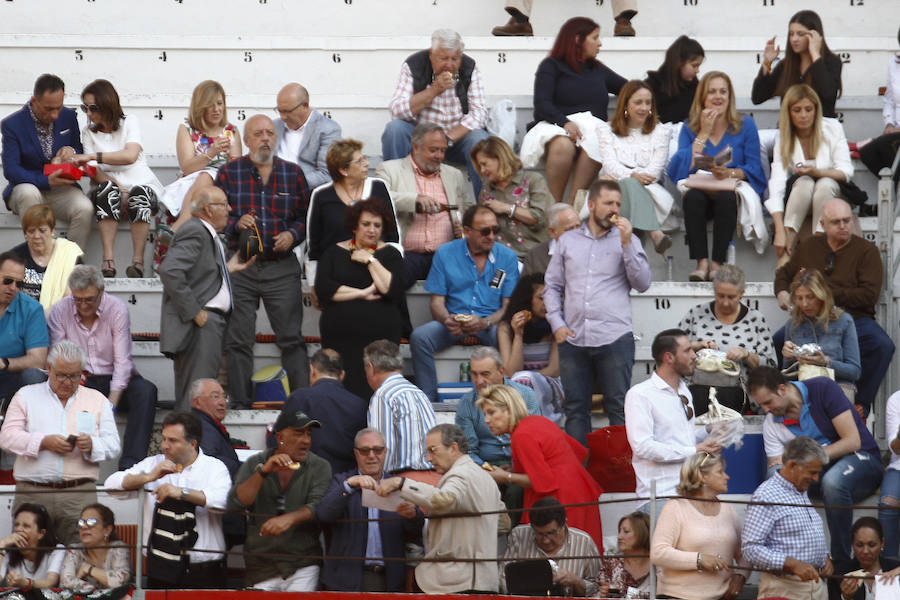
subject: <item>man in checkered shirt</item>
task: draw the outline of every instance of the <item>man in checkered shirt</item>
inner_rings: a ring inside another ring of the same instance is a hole
[[[432,45],[430,49],[417,52],[409,56],[402,66],[398,82],[389,106],[393,120],[386,127],[382,136],[382,158],[386,161],[405,157],[410,153],[412,132],[415,124],[426,122],[440,125],[447,139],[446,157],[452,162],[466,163],[476,199],[481,189],[481,182],[470,156],[471,149],[490,134],[484,129],[488,118],[481,73],[472,58],[463,54],[464,45],[458,32],[442,28],[432,34]]]

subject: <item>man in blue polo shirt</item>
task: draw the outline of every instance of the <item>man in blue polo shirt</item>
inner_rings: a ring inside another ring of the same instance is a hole
[[[822,475],[820,487],[825,505],[834,507],[851,506],[872,494],[880,485],[883,473],[879,449],[875,440],[839,386],[833,380],[823,377],[808,379],[801,382],[788,382],[779,370],[769,367],[759,367],[749,373],[748,388],[751,396],[767,414],[762,428],[769,467],[780,467],[784,444],[799,436],[810,437],[822,445],[830,461]],[[850,561],[852,510],[834,508],[825,510],[831,537],[831,555],[835,562]]]
[[[9,252],[2,252],[0,256],[0,405],[5,405],[21,386],[43,382],[46,378],[40,370],[46,363],[49,341],[49,335],[43,308],[38,302],[26,294],[19,291],[25,277],[25,265],[23,259]]]
[[[431,295],[431,312],[434,320],[418,327],[413,331],[410,340],[416,384],[433,402],[437,400],[437,379],[434,361],[435,353],[469,336],[477,336],[485,345],[496,346],[496,325],[504,312],[519,275],[517,257],[512,250],[495,241],[499,228],[496,216],[492,210],[480,205],[473,205],[466,210],[462,219],[464,238],[441,245],[436,252],[424,287]]]

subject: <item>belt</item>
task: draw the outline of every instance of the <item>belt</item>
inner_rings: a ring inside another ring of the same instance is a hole
[[[217,314],[223,317],[227,317],[228,313],[227,312],[222,310],[223,309],[208,307],[203,307],[205,311]]]
[[[364,564],[364,570],[377,574],[385,574],[385,566],[378,564]]]
[[[77,479],[57,482],[47,482],[21,481],[21,483],[28,484],[39,487],[43,487],[55,489],[67,489],[90,483],[94,483],[95,480],[88,478],[81,478]]]

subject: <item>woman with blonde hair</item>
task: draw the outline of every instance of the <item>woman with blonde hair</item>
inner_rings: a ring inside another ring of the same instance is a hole
[[[721,456],[703,451],[690,456],[682,465],[680,483],[676,491],[683,498],[671,499],[664,504],[652,537],[650,556],[652,563],[661,569],[657,586],[658,592],[668,597],[695,600],[733,599],[740,593],[747,578],[747,572],[736,572],[734,567],[747,566],[741,555],[741,523],[732,506],[718,502],[718,496],[727,492],[729,476],[725,472],[725,461]]]
[[[853,167],[844,130],[836,119],[823,119],[821,100],[813,88],[805,84],[798,84],[790,87],[784,95],[779,118],[779,133],[775,142],[774,155],[769,182],[769,197],[765,204],[772,217],[775,228],[774,244],[781,263],[786,262],[797,240],[797,234],[811,209],[813,233],[823,232],[820,220],[824,203],[835,197],[847,198],[842,188],[852,177]]]
[[[759,196],[765,188],[766,178],[760,161],[759,136],[753,118],[737,113],[733,86],[727,74],[712,70],[702,77],[692,104],[689,118],[681,129],[677,151],[671,158],[668,169],[670,178],[684,188],[683,199],[684,220],[690,258],[697,261],[697,269],[690,274],[690,281],[708,281],[726,260],[728,249],[738,223],[738,202],[741,201],[741,228],[745,238],[757,241],[757,251],[761,252],[769,236],[762,217]],[[721,165],[713,164],[707,167],[712,176],[694,178],[696,182],[681,182],[698,171],[697,158],[703,155],[714,157],[730,147],[732,156]],[[707,240],[707,218],[713,217],[713,236],[711,258]]]
[[[569,506],[566,510],[569,524],[588,533],[602,554],[603,548],[601,519],[596,505],[587,505],[596,501],[603,490],[582,465],[587,457],[587,449],[544,416],[528,415],[525,402],[515,388],[505,385],[492,385],[482,390],[476,406],[484,412],[486,424],[494,435],[510,434],[512,461],[515,471],[508,471],[495,467],[489,472],[498,483],[514,484],[525,488],[524,508],[529,508],[540,498],[554,496],[564,505],[585,504],[580,506]],[[521,522],[527,522],[527,512]]]
[[[495,213],[501,230],[496,239],[514,251],[519,259],[523,259],[531,248],[549,239],[546,216],[546,211],[554,202],[543,176],[536,172],[523,172],[522,163],[505,141],[494,135],[477,142],[471,152],[472,163],[482,180],[483,185],[477,202],[486,206]]]
[[[663,178],[668,155],[669,139],[669,129],[658,123],[653,93],[648,84],[638,80],[630,80],[620,91],[615,112],[608,124],[600,123],[597,128],[602,166],[601,177],[616,180],[620,185],[622,202],[620,214],[629,220],[635,229],[648,232],[655,249],[659,254],[664,255],[672,243],[671,238],[660,230],[661,224],[667,220],[674,206],[674,198],[660,183]]]
[[[793,307],[790,318],[785,326],[785,342],[782,350],[783,368],[792,368],[795,363],[821,366],[833,369],[835,379],[853,402],[853,383],[860,377],[861,365],[857,334],[853,318],[849,313],[835,306],[832,293],[821,272],[816,269],[803,269],[797,273],[791,285],[791,303]],[[817,344],[822,349],[813,354],[797,351],[806,344]]]

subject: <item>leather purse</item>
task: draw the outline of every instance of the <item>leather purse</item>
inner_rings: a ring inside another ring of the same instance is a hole
[[[734,192],[741,181],[735,178],[729,178],[719,179],[710,173],[700,172],[696,172],[690,174],[683,182],[684,186],[690,189],[694,189],[711,192],[727,191]]]
[[[262,254],[263,250],[263,245],[260,233],[255,222],[252,227],[241,231],[238,241],[238,251],[241,262],[245,262],[254,256]]]

